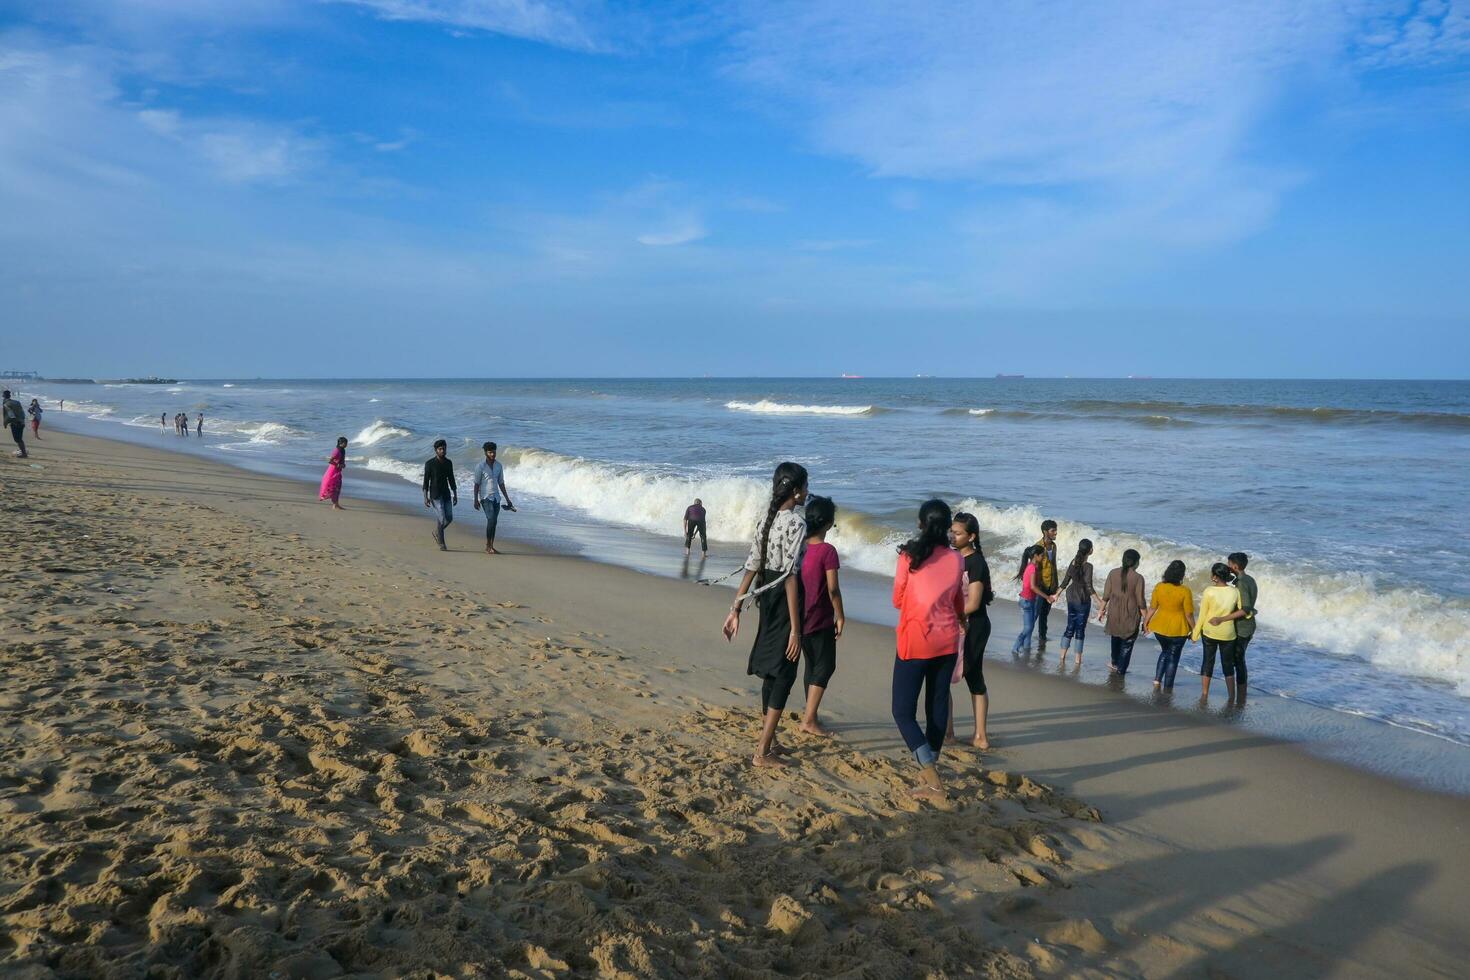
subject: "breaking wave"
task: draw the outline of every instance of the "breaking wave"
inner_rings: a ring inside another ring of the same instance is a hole
[[[783,403],[764,399],[756,402],[738,401],[728,401],[724,406],[731,410],[758,414],[859,416],[878,414],[881,410],[872,405],[856,406],[834,405],[814,405]]]

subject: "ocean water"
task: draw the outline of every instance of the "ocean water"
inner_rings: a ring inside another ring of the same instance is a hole
[[[1197,591],[1225,552],[1246,551],[1260,588],[1260,631],[1251,648],[1253,689],[1470,747],[1470,504],[1470,382],[953,379],[833,379],[261,381],[195,380],[169,386],[28,383],[24,398],[67,399],[67,412],[48,421],[219,456],[252,467],[315,478],[337,435],[349,437],[348,495],[359,467],[400,478],[373,491],[412,502],[432,440],[446,437],[465,493],[483,439],[499,441],[511,491],[522,506],[504,532],[670,574],[722,574],[734,566],[767,499],[770,470],[780,459],[800,460],[812,474],[812,491],[833,497],[840,508],[833,540],[866,596],[877,597],[920,502],[935,495],[977,515],[1002,600],[1015,598],[1008,577],[1045,516],[1060,522],[1059,556],[1068,561],[1079,537],[1093,540],[1099,579],[1128,546],[1139,549],[1150,588],[1170,559],[1183,559]],[[677,554],[681,514],[695,495],[704,499],[715,548],[707,569],[669,568],[649,556]],[[204,441],[159,432],[159,414],[205,413]],[[880,622],[890,615],[874,597],[857,613]],[[1147,641],[1140,648],[1146,672],[1154,657]],[[1094,637],[1090,662],[1104,660]]]

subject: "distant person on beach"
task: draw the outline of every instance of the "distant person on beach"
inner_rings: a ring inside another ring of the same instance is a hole
[[[1052,599],[1038,607],[1036,613],[1038,650],[1044,649],[1047,640],[1049,612],[1058,592],[1058,582],[1056,541],[1058,530],[1057,522],[1048,518],[1041,523],[1041,537],[1036,545],[1041,550],[1043,557],[1039,570],[1036,586],[1038,591],[1051,595]]]
[[[892,714],[898,729],[920,767],[917,784],[910,791],[915,798],[940,799],[946,797],[937,765],[948,727],[951,708],[950,684],[957,659],[965,615],[964,562],[958,553],[948,546],[953,516],[947,503],[933,498],[920,506],[917,536],[900,547],[893,589],[893,606],[898,609],[897,650],[892,679]],[[926,725],[921,729],[916,718],[921,691],[924,697]]]
[[[1106,620],[1106,629],[1111,645],[1110,672],[1122,675],[1126,674],[1141,624],[1142,613],[1145,605],[1144,578],[1136,570],[1140,560],[1139,552],[1130,548],[1123,553],[1120,567],[1108,573],[1098,615],[1099,621]]]
[[[64,412],[64,400],[58,400],[58,410]]]
[[[702,554],[707,556],[706,512],[701,499],[695,498],[694,502],[686,510],[683,517],[684,539],[684,555],[689,556],[693,537],[697,531],[700,541]]]
[[[840,560],[835,547],[826,542],[826,536],[835,526],[835,503],[828,497],[813,496],[808,499],[805,510],[807,536],[805,553],[801,565],[802,591],[804,595],[802,642],[806,704],[801,730],[813,735],[828,736],[832,733],[821,725],[818,715],[819,706],[836,668],[836,646],[845,625],[845,615],[839,583]]]
[[[1212,584],[1205,588],[1201,596],[1199,616],[1192,631],[1193,638],[1202,642],[1201,701],[1207,700],[1217,654],[1220,660],[1221,670],[1227,686],[1228,700],[1234,701],[1237,693],[1236,624],[1233,614],[1242,608],[1241,597],[1237,588],[1232,584],[1232,574],[1227,564],[1217,562],[1211,568]]]
[[[198,438],[202,438],[203,417],[202,413],[198,413],[197,420],[196,435]]]
[[[1075,641],[1075,665],[1080,666],[1084,647],[1087,622],[1090,616],[1092,602],[1096,595],[1094,584],[1094,569],[1089,559],[1094,547],[1089,539],[1083,538],[1079,542],[1077,551],[1058,589],[1065,594],[1067,603],[1067,625],[1062,639],[1060,660],[1064,663],[1071,645]]]
[[[1056,598],[1055,594],[1044,591],[1040,584],[1041,566],[1045,559],[1044,552],[1040,546],[1035,545],[1025,548],[1015,580],[1020,582],[1020,603],[1022,615],[1022,628],[1012,647],[1012,655],[1018,655],[1029,651],[1033,631],[1036,625],[1040,608],[1047,607]]]
[[[20,402],[12,398],[10,390],[4,390],[0,398],[0,404],[3,404],[3,421],[10,429],[14,441],[18,448],[14,455],[20,458],[28,458],[28,452],[24,443],[25,425],[25,414],[24,409]]]
[[[425,464],[423,482],[425,507],[434,509],[436,514],[436,528],[432,533],[435,541],[441,551],[448,551],[444,530],[453,522],[453,506],[457,505],[457,488],[452,463],[447,456],[447,441],[439,438],[433,445],[434,455]]]
[[[1258,587],[1253,577],[1247,574],[1248,556],[1242,552],[1234,552],[1227,557],[1227,565],[1234,576],[1234,584],[1240,596],[1240,608],[1227,616],[1219,618],[1221,623],[1227,620],[1233,621],[1236,630],[1235,651],[1236,668],[1235,675],[1237,698],[1244,701],[1247,684],[1246,651],[1255,632],[1258,594]]]
[[[735,639],[744,602],[754,598],[760,617],[748,661],[747,674],[762,678],[762,727],[752,765],[785,767],[775,735],[796,677],[801,650],[803,605],[802,584],[799,571],[807,537],[806,522],[800,508],[807,498],[808,473],[803,466],[790,461],[781,463],[774,472],[768,512],[758,523],[739,589],[721,630],[728,641]]]
[[[983,654],[992,629],[987,607],[994,599],[989,567],[980,545],[978,520],[970,513],[960,512],[954,514],[950,532],[950,543],[962,560],[962,578],[964,601],[964,633],[961,651],[951,682],[964,678],[972,700],[975,726],[971,745],[988,751],[988,689],[983,670]],[[953,709],[951,709],[946,735],[951,738],[954,732]]]
[[[494,546],[499,514],[502,509],[501,496],[504,495],[504,510],[516,512],[505,485],[502,464],[497,461],[497,443],[488,440],[482,447],[485,457],[475,468],[473,484],[473,507],[482,511],[486,520],[486,545],[485,550],[487,554],[499,554]]]
[[[167,424],[166,426],[167,417],[166,412],[160,414],[160,426],[161,432],[166,430]]]
[[[335,449],[329,457],[320,488],[319,499],[323,501],[330,500],[334,509],[343,510],[339,503],[345,467],[348,439],[343,435],[337,439]]]
[[[1183,649],[1195,627],[1192,591],[1182,583],[1186,573],[1186,565],[1181,560],[1174,560],[1166,567],[1162,581],[1154,587],[1149,606],[1142,625],[1142,632],[1145,636],[1152,630],[1160,646],[1153,687],[1165,691],[1172,691],[1178,665]]]
[[[33,398],[27,410],[28,413],[31,417],[32,434],[36,439],[40,439],[40,429],[43,411],[38,399]]]

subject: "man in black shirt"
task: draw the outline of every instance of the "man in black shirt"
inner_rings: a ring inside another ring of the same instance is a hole
[[[423,483],[425,507],[435,509],[437,522],[433,536],[441,551],[447,551],[444,532],[453,519],[453,506],[457,505],[457,488],[452,463],[447,457],[447,442],[441,438],[434,443],[434,456],[425,463]]]

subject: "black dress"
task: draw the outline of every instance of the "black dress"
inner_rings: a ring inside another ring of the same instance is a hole
[[[786,655],[792,627],[784,584],[755,596],[760,617],[748,664],[748,674],[768,679],[790,680],[794,682],[799,662],[787,659]],[[781,571],[767,569],[760,574],[756,587],[767,585],[781,576]],[[796,571],[791,574],[797,585],[797,609],[805,608],[801,576]]]

